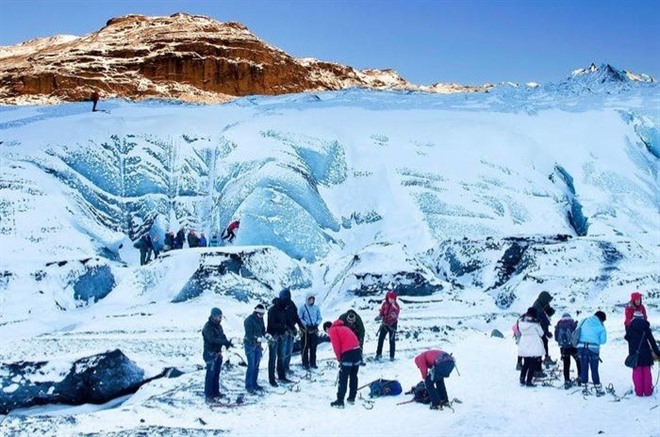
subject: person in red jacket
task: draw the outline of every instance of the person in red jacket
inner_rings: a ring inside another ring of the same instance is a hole
[[[429,370],[434,367],[437,357],[444,352],[440,350],[429,350],[418,355],[414,360],[415,364],[419,368],[422,378],[423,379],[431,401],[430,409],[439,409],[445,406],[449,405],[448,398],[444,378],[440,377],[432,378]]]
[[[624,324],[627,329],[630,325],[633,319],[633,315],[637,310],[642,314],[643,320],[647,320],[647,315],[646,310],[642,302],[642,294],[638,291],[636,291],[631,294],[631,299],[629,303],[625,307],[625,317]]]
[[[323,328],[329,337],[336,357],[340,364],[339,381],[339,386],[337,394],[337,399],[331,403],[331,407],[344,408],[344,398],[350,378],[350,384],[348,398],[346,399],[348,403],[354,404],[358,386],[358,371],[362,361],[362,357],[359,340],[355,333],[340,320],[336,320],[334,323],[328,322],[324,323]]]
[[[397,327],[400,309],[399,305],[397,302],[397,295],[392,289],[386,294],[386,298],[381,307],[379,314],[375,320],[382,322],[378,332],[378,339],[376,355],[376,361],[381,359],[384,340],[386,335],[389,335],[389,350],[390,360],[394,360],[395,352],[395,344]]]
[[[241,221],[238,220],[231,222],[221,237],[223,241],[224,240],[228,240],[229,243],[232,243],[236,235],[235,236],[235,232],[240,226],[240,222]]]

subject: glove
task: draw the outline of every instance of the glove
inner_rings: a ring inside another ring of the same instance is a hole
[[[228,346],[227,344],[227,349],[235,347],[234,346],[234,345],[232,341],[230,339]]]
[[[546,335],[548,338],[552,338],[553,336],[551,332],[547,332]]]
[[[382,316],[378,315],[379,316],[375,317],[374,321],[378,321],[382,320]]]

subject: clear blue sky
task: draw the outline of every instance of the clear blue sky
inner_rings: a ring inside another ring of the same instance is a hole
[[[212,0],[169,1],[47,0],[0,0],[0,45],[10,45],[37,37],[65,34],[82,35],[98,30],[111,18],[131,13],[150,15],[169,15],[178,11],[206,15],[221,21],[237,21],[243,23],[260,38],[296,57],[311,57],[350,65],[356,68],[393,68],[409,81],[419,84],[439,82],[458,82],[464,84],[507,81],[525,82],[530,81],[547,82],[560,80],[573,69],[606,62],[623,69],[652,75],[660,81],[660,0],[559,0],[553,1],[521,0],[409,0],[391,1],[351,0],[252,0],[234,1]]]

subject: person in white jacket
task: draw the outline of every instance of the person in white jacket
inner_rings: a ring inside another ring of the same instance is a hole
[[[545,351],[542,339],[544,332],[537,317],[537,311],[534,307],[530,307],[518,324],[521,336],[518,345],[518,355],[523,357],[523,363],[520,375],[520,384],[529,387],[536,387],[532,381],[535,372],[541,369],[541,358]]]

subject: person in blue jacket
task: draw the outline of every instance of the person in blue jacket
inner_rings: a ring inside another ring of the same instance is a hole
[[[319,308],[315,303],[315,295],[309,292],[306,297],[306,303],[298,309],[298,316],[303,326],[301,344],[302,342],[302,364],[305,369],[313,368],[317,369],[316,358],[316,353],[318,341],[319,327],[322,321],[321,313]]]
[[[588,395],[588,379],[589,369],[591,369],[592,379],[596,389],[596,393],[599,397],[604,394],[601,384],[598,370],[600,358],[599,357],[600,346],[606,343],[607,339],[606,330],[604,324],[606,317],[605,313],[601,311],[597,311],[594,315],[584,319],[578,328],[580,330],[577,347],[580,364],[580,383],[584,384],[584,390]]]

